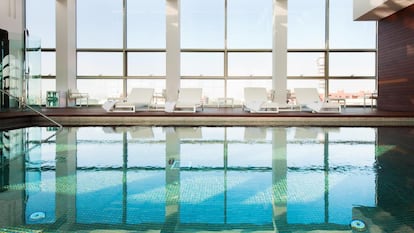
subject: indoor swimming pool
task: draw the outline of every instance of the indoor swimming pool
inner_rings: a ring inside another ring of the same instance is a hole
[[[131,126],[127,127],[66,127],[59,131],[55,128],[37,127],[0,131],[0,232],[243,232],[400,232],[414,232],[414,128],[403,127],[163,127]]]

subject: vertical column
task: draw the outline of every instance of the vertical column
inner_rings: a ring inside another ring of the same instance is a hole
[[[273,128],[272,146],[273,160],[272,167],[273,177],[272,181],[273,185],[273,216],[274,224],[276,228],[283,228],[287,223],[287,159],[287,149],[286,128]]]
[[[76,0],[56,0],[56,91],[66,94],[67,90],[72,88],[76,88]],[[67,103],[72,105],[75,103]]]
[[[288,5],[287,0],[273,0],[273,49],[272,56],[273,60],[272,71],[272,87],[275,92],[275,97],[277,102],[282,103],[286,103],[287,97],[287,34],[288,12]]]
[[[167,101],[175,101],[178,97],[178,90],[180,86],[180,0],[167,0],[166,3],[166,91]]]
[[[179,205],[180,197],[180,167],[175,167],[175,163],[180,161],[180,140],[176,133],[173,129],[169,130],[169,128],[166,132],[166,167],[165,171],[166,179],[166,210],[165,223],[161,232],[173,232],[179,222],[179,214],[180,209]]]
[[[76,174],[77,158],[76,135],[76,128],[65,128],[62,132],[56,135],[56,206],[56,218],[59,222],[63,222],[58,231],[66,232],[76,221]],[[64,145],[73,145],[69,146],[64,147]],[[62,150],[62,148],[66,148],[66,150]],[[64,193],[63,190],[67,190]]]

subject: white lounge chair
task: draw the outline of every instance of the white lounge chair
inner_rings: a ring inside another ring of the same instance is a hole
[[[196,112],[197,108],[201,107],[203,111],[202,94],[202,88],[180,88],[179,90],[177,102],[175,103],[174,112]]]
[[[75,103],[74,103],[76,107],[76,103],[78,99],[79,101],[79,106],[82,106],[82,100],[86,100],[86,104],[88,107],[89,101],[89,94],[87,93],[83,93],[81,92],[77,89],[69,89],[68,94],[68,100],[69,100],[73,99]]]
[[[132,88],[131,92],[128,94],[127,98],[123,101],[116,102],[112,110],[112,111],[117,112],[126,112],[145,111],[149,111],[151,106],[152,106],[152,102],[154,93],[154,89],[152,88]]]
[[[295,88],[294,90],[297,104],[301,107],[301,111],[303,107],[309,108],[312,112],[317,113],[340,113],[341,111],[341,105],[338,103],[331,102],[322,100],[319,95],[317,88]]]
[[[276,103],[268,100],[268,96],[266,88],[258,87],[245,87],[244,90],[244,97],[243,110],[248,111],[254,113],[278,113],[279,111],[279,105]]]

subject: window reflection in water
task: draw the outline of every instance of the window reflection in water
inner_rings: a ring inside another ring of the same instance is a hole
[[[25,216],[24,220],[14,217],[15,221],[6,222],[3,226],[46,226],[51,229],[64,226],[75,229],[109,228],[114,229],[142,228],[149,229],[225,229],[274,230],[274,225],[280,230],[300,229],[304,230],[319,229],[341,230],[348,229],[350,221],[356,217],[368,221],[375,217],[372,213],[396,211],[393,206],[403,207],[414,202],[409,194],[413,192],[414,175],[409,168],[411,159],[405,155],[413,150],[410,145],[414,131],[403,128],[346,128],[292,127],[287,128],[247,127],[135,127],[91,127],[67,128],[50,141],[38,145],[37,141],[51,133],[44,128],[34,128],[3,132],[2,147],[2,162],[1,166],[3,191],[0,195],[0,200],[14,192],[14,199],[5,199],[7,204],[14,203],[16,207],[4,214]],[[401,194],[400,199],[390,201],[394,188]],[[13,143],[30,150],[9,149]],[[4,137],[11,134],[16,136],[12,139]],[[393,139],[388,139],[387,135],[394,135]]]

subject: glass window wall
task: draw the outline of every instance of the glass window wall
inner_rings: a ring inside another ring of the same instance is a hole
[[[272,64],[279,61],[272,61],[272,0],[213,0],[209,1],[197,0],[182,0],[180,12],[181,76],[181,86],[202,87],[205,95],[211,99],[222,97],[230,97],[240,102],[243,97],[243,86],[263,86],[271,90]],[[166,62],[166,6],[164,0],[77,0],[77,75],[79,80],[108,81],[108,78],[119,78],[120,86],[145,85],[148,79],[160,84],[158,89],[165,89]],[[328,90],[331,95],[344,89],[351,92],[350,86],[356,83],[364,84],[364,90],[376,90],[376,22],[353,21],[352,0],[288,0],[288,89],[303,86],[317,87],[321,94]],[[27,25],[31,35],[40,35],[42,44],[42,77],[48,79],[56,75],[55,30],[55,1],[45,0],[40,10],[37,1],[27,0]],[[353,95],[360,91],[355,89]]]

